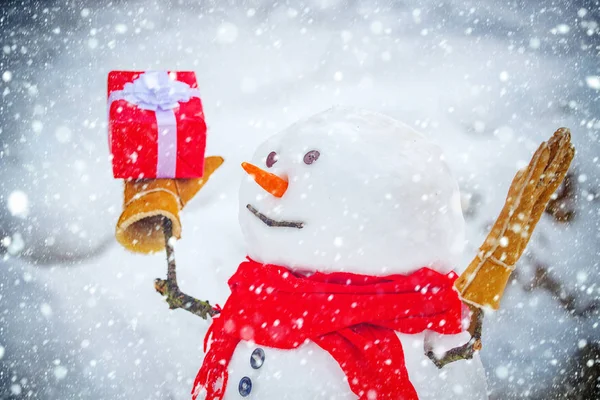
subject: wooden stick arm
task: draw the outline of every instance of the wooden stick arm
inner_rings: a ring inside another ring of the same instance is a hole
[[[154,286],[156,291],[164,297],[170,309],[180,308],[204,319],[219,313],[219,309],[215,308],[207,301],[199,300],[183,292],[179,287],[177,279],[174,243],[181,236],[181,225],[179,219],[179,212],[196,194],[204,185],[212,174],[223,162],[223,157],[214,156],[205,158],[204,173],[203,178],[195,179],[159,179],[126,183],[125,210],[120,219],[116,232],[121,232],[122,244],[127,248],[140,252],[165,249],[167,261],[167,279],[155,279]],[[132,224],[127,225],[122,222],[126,214],[131,216]],[[151,213],[144,213],[142,207],[146,207]],[[140,204],[134,204],[130,202],[135,200]],[[131,192],[128,197],[128,187]],[[153,200],[149,197],[154,195]]]
[[[164,236],[168,268],[166,280],[160,279],[155,279],[155,290],[165,297],[165,299],[170,309],[175,309],[180,308],[185,310],[206,320],[208,316],[213,316],[219,313],[219,310],[211,306],[209,302],[199,300],[182,292],[178,286],[176,270],[176,263],[174,251],[174,244],[175,238],[172,231],[172,221],[167,218],[163,218],[162,225]]]
[[[438,368],[442,368],[446,365],[455,361],[472,359],[476,352],[480,350],[482,346],[481,340],[483,319],[484,315],[482,310],[473,306],[469,306],[472,314],[471,317],[471,323],[468,330],[471,337],[469,341],[463,345],[449,350],[441,357],[437,357],[433,349],[426,345],[425,352],[426,354]]]

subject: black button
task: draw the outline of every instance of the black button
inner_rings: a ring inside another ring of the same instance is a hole
[[[265,354],[264,350],[260,348],[256,348],[251,355],[250,362],[251,366],[253,369],[257,369],[261,368],[264,363],[265,359]]]
[[[252,387],[252,382],[250,378],[246,376],[240,380],[238,388],[239,392],[242,397],[246,397],[251,393]]]

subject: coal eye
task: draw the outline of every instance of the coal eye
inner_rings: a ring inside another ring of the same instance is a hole
[[[277,162],[278,158],[278,157],[277,153],[273,151],[274,152],[269,153],[266,160],[266,165],[269,169],[270,168]]]
[[[311,150],[305,154],[303,160],[305,164],[309,165],[316,161],[319,157],[320,156],[320,152],[316,150]]]

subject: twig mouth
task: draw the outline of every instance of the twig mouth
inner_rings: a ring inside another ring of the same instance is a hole
[[[262,221],[264,223],[268,226],[273,227],[289,227],[293,228],[302,229],[304,224],[303,222],[289,221],[277,221],[272,219],[261,213],[255,208],[251,204],[247,204],[246,208]]]

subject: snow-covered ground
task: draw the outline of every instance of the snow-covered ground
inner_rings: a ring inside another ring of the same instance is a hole
[[[114,224],[121,208],[121,183],[112,179],[106,136],[106,76],[113,69],[189,69],[197,71],[210,133],[207,153],[223,155],[227,161],[183,214],[184,236],[176,248],[182,288],[191,294],[222,304],[227,296],[226,280],[246,254],[237,221],[237,190],[244,173],[239,166],[263,140],[294,121],[339,103],[381,111],[408,123],[440,143],[464,193],[468,230],[466,266],[500,209],[512,176],[529,158],[534,149],[560,126],[570,126],[578,152],[573,167],[576,183],[576,218],[568,225],[544,217],[525,257],[547,264],[581,308],[600,297],[598,171],[600,118],[599,15],[595,1],[566,2],[530,1],[511,6],[490,1],[394,2],[319,0],[279,2],[256,1],[204,3],[182,1],[84,1],[20,4],[8,2],[0,12],[0,67],[2,99],[0,103],[0,228],[6,255],[0,263],[0,399],[26,396],[42,399],[92,398],[103,399],[186,399],[202,358],[201,342],[209,324],[182,311],[171,312],[153,289],[153,279],[166,273],[163,257],[128,254],[113,239]],[[597,317],[573,318],[544,289],[527,293],[516,283],[507,291],[501,311],[487,318],[483,352],[492,398],[549,398],[550,384],[556,384],[553,395],[565,390],[565,368],[577,350],[600,340]],[[525,283],[532,274],[531,262],[523,260],[518,268]]]

